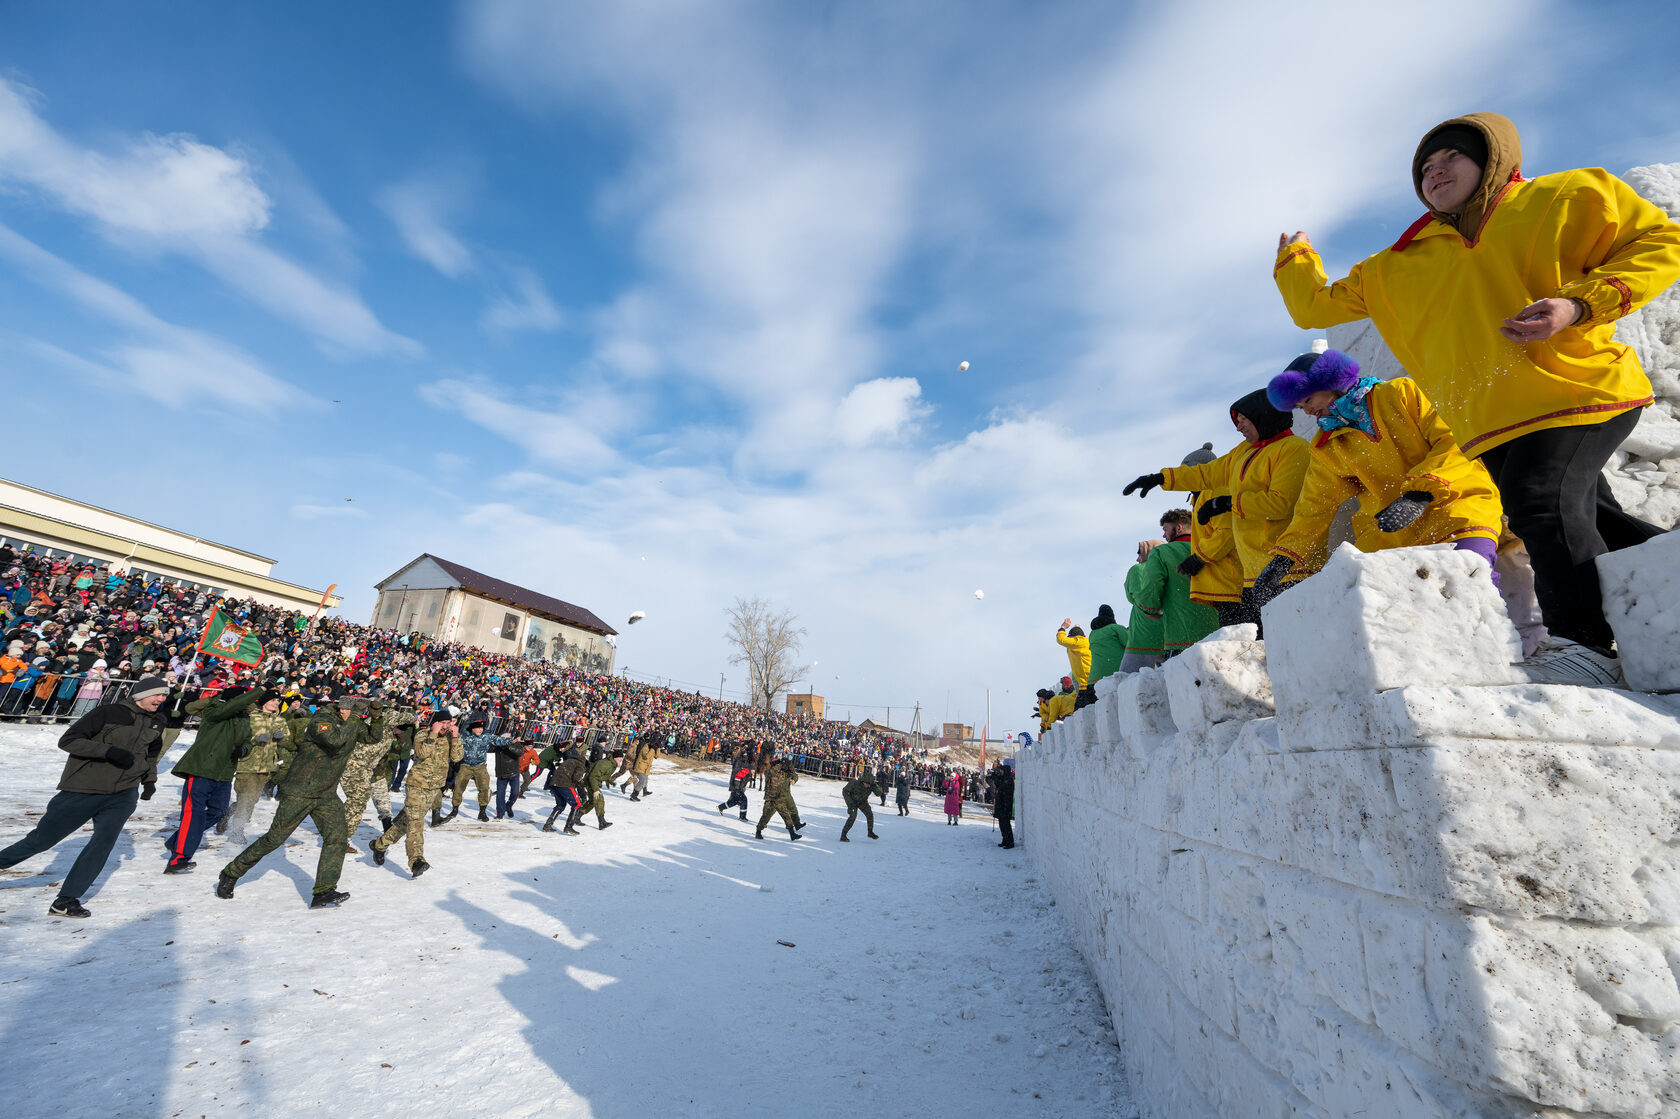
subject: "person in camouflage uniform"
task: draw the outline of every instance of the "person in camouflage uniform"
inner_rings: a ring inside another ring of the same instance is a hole
[[[221,898],[232,899],[236,882],[265,856],[280,846],[306,818],[313,820],[322,842],[310,908],[336,906],[349,898],[348,893],[336,890],[345,854],[344,807],[335,790],[363,724],[352,714],[350,698],[344,697],[333,707],[317,711],[311,718],[304,736],[278,780],[279,801],[271,827],[223,868],[214,892]]]
[[[354,838],[371,797],[378,814],[381,833],[391,827],[393,814],[389,795],[388,778],[380,779],[379,773],[393,749],[398,726],[413,722],[414,714],[397,711],[387,711],[380,700],[358,701],[369,714],[345,769],[342,785],[346,800],[346,835]],[[347,844],[347,853],[355,853],[353,845]]]
[[[884,797],[884,786],[878,783],[866,764],[857,776],[843,787],[842,794],[848,809],[848,815],[839,837],[841,842],[849,842],[848,834],[860,810],[864,815],[868,837],[874,839],[880,838],[873,830],[873,813],[869,801],[872,794],[880,794]]]
[[[232,842],[243,845],[246,841],[246,831],[257,803],[273,775],[281,769],[282,750],[288,758],[292,750],[287,744],[288,722],[280,713],[280,697],[274,691],[266,691],[257,699],[257,709],[249,713],[252,738],[252,750],[238,762],[233,783],[235,803],[229,817],[228,836]]]
[[[791,785],[799,779],[791,760],[784,759],[770,764],[765,771],[763,812],[757,826],[756,838],[763,838],[765,828],[773,816],[779,814],[790,835],[790,840],[798,840],[802,838],[798,830],[804,825],[799,822],[798,812],[791,794]]]
[[[447,711],[441,710],[432,714],[430,727],[415,733],[412,747],[414,762],[405,779],[405,804],[385,833],[373,841],[370,848],[376,864],[383,866],[387,850],[401,838],[405,840],[405,850],[412,876],[417,877],[431,867],[424,858],[424,831],[426,814],[429,808],[435,815],[449,766],[461,758],[462,751],[455,722]]]

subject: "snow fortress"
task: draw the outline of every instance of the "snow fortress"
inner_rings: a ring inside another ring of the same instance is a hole
[[[1680,1116],[1680,696],[1527,684],[1514,669],[1519,642],[1480,560],[1444,546],[1362,554],[1344,545],[1323,571],[1268,606],[1264,644],[1249,626],[1222,630],[1160,668],[1098,683],[1098,698],[1020,754],[1020,811],[1025,842],[1106,994],[1142,1114],[1156,1118]],[[1680,542],[1662,538],[1625,553],[1615,620],[1629,678],[1674,680],[1674,572],[1680,571]]]

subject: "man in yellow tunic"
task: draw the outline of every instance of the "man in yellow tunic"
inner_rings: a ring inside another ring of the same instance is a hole
[[[1594,562],[1598,554],[1636,545],[1661,531],[1621,511],[1601,475],[1603,465],[1636,425],[1639,410],[1652,403],[1651,386],[1633,351],[1613,339],[1615,321],[1644,305],[1680,277],[1680,227],[1614,175],[1596,167],[1523,178],[1517,129],[1499,113],[1478,113],[1444,122],[1425,135],[1412,161],[1413,184],[1428,211],[1393,245],[1360,263],[1333,285],[1304,231],[1281,237],[1273,276],[1296,325],[1313,329],[1367,317],[1449,426],[1466,455],[1479,457],[1497,484],[1512,528],[1528,545],[1543,615],[1556,644],[1539,656],[1594,657],[1601,667],[1616,670]]]

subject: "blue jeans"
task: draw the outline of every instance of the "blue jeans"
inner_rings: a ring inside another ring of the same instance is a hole
[[[26,836],[0,852],[0,870],[12,866],[34,855],[50,849],[91,821],[93,833],[62,882],[58,897],[80,899],[102,870],[126,822],[138,804],[139,790],[132,788],[118,793],[102,794],[59,791],[49,802],[42,818]]]
[[[517,798],[520,781],[519,777],[515,775],[510,777],[498,777],[496,791],[496,814],[498,818],[506,815],[511,816],[514,802]]]

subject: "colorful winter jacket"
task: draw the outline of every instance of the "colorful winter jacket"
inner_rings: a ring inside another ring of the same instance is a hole
[[[1375,385],[1365,399],[1376,433],[1374,437],[1353,426],[1320,433],[1313,439],[1311,461],[1292,522],[1273,550],[1293,561],[1292,576],[1317,571],[1326,560],[1328,528],[1338,508],[1351,497],[1359,500],[1355,543],[1363,552],[1480,537],[1498,543],[1503,513],[1498,492],[1486,468],[1460,451],[1450,430],[1413,379],[1401,377]],[[1426,491],[1435,497],[1415,523],[1395,533],[1377,531],[1374,514],[1409,491]]]
[[[1181,651],[1218,628],[1217,613],[1212,607],[1190,601],[1190,578],[1179,572],[1178,567],[1191,552],[1188,540],[1179,539],[1155,547],[1141,566],[1135,583],[1128,575],[1128,594],[1135,607],[1160,618],[1163,650],[1169,654]]]
[[[1526,181],[1520,175],[1520,146],[1513,127],[1493,113],[1460,119],[1481,130],[1491,146],[1483,187],[1499,182],[1475,236],[1468,239],[1444,219],[1426,214],[1393,245],[1355,265],[1345,278],[1330,285],[1320,257],[1308,244],[1293,241],[1279,250],[1273,274],[1292,320],[1305,329],[1369,318],[1407,372],[1433,402],[1466,454],[1477,455],[1534,430],[1594,423],[1652,402],[1652,388],[1632,349],[1614,340],[1615,321],[1640,308],[1680,278],[1680,226],[1621,180],[1601,167],[1557,172]],[[1543,342],[1519,345],[1499,333],[1503,320],[1548,296],[1581,299],[1592,315]]]
[[[1142,582],[1145,577],[1145,564],[1140,562],[1131,567],[1126,577],[1125,586],[1128,601],[1133,605],[1128,628],[1127,653],[1143,656],[1161,656],[1164,652],[1164,637],[1161,613],[1158,608],[1146,608],[1138,604],[1137,597],[1142,591]]]
[[[1303,481],[1310,452],[1307,442],[1288,431],[1251,445],[1245,441],[1217,459],[1205,464],[1161,468],[1164,489],[1193,491],[1222,490],[1232,497],[1232,531],[1245,587],[1251,584],[1270,558],[1273,543],[1289,523]]]
[[[1190,545],[1192,553],[1201,559],[1205,565],[1190,581],[1190,601],[1212,606],[1240,602],[1243,583],[1241,562],[1236,553],[1232,514],[1227,513],[1213,516],[1204,524],[1196,517],[1192,520]],[[1194,511],[1198,515],[1203,506],[1225,494],[1223,490],[1200,492]]]
[[[1077,687],[1084,687],[1090,678],[1092,656],[1088,638],[1082,634],[1078,636],[1070,636],[1066,629],[1058,629],[1056,636],[1056,641],[1066,649],[1072,675]]]

